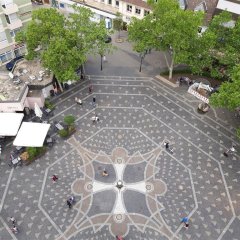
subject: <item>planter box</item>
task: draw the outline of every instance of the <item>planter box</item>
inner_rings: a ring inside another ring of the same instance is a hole
[[[67,139],[73,135],[76,131],[76,129],[72,129],[74,130],[70,131],[66,137],[61,137],[61,138],[66,140]]]
[[[37,159],[41,157],[46,153],[47,149],[46,147],[43,152],[40,152],[42,153],[36,156],[32,159],[30,160],[31,159],[25,160],[23,160],[23,165],[27,165],[26,166],[30,164],[36,160]]]

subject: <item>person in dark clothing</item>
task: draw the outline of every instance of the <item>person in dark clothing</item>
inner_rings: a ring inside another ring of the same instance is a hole
[[[71,206],[72,208],[72,203],[68,200],[67,199],[67,204],[70,210]]]

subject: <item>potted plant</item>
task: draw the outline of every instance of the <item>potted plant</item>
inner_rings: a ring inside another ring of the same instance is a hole
[[[27,147],[25,152],[22,153],[21,156],[20,156],[23,161],[26,165],[30,164],[31,162],[44,155],[46,151],[46,147],[44,146],[42,147]]]
[[[58,131],[58,133],[62,138],[66,138],[73,134],[76,130],[74,123],[75,121],[75,117],[72,115],[68,115],[64,117],[64,123],[66,124],[66,128],[63,129]]]

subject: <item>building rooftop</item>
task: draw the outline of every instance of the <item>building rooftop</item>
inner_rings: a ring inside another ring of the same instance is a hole
[[[42,67],[39,60],[36,60],[28,61],[24,59],[24,60],[18,62],[15,67],[13,72],[8,74],[10,75],[8,76],[2,76],[0,79],[0,102],[9,101],[18,101],[20,96],[26,85],[30,86],[40,86],[40,88],[42,88],[52,82],[53,74],[48,70]]]

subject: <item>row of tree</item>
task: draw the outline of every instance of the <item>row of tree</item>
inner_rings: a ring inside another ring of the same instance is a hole
[[[105,41],[108,31],[105,26],[105,21],[96,22],[92,21],[93,13],[87,8],[74,5],[74,13],[72,13],[67,17],[60,13],[56,9],[50,8],[48,9],[44,8],[36,10],[32,12],[32,21],[30,22],[25,30],[17,34],[16,41],[21,42],[25,42],[27,47],[27,59],[31,60],[37,57],[41,60],[43,66],[51,70],[55,75],[58,80],[62,82],[70,80],[76,80],[80,78],[77,75],[76,70],[86,62],[88,54],[98,54],[102,57],[113,49],[112,48],[111,44],[107,44]],[[36,48],[40,48],[40,51],[36,51]]]
[[[240,18],[233,23],[231,14],[227,12],[214,16],[205,32],[199,33],[199,27],[203,25],[204,19],[204,12],[196,12],[189,10],[185,11],[179,8],[178,1],[174,0],[157,0],[159,1],[150,0],[149,3],[152,8],[152,13],[141,19],[133,18],[128,28],[129,33],[128,38],[133,44],[133,49],[141,54],[145,53],[149,49],[153,49],[163,51],[169,71],[169,79],[172,78],[173,71],[175,64],[186,64],[190,68],[192,73],[200,75],[207,72],[212,77],[220,79],[224,81],[221,85],[219,92],[212,95],[210,101],[214,106],[223,107],[233,110],[240,106]]]

